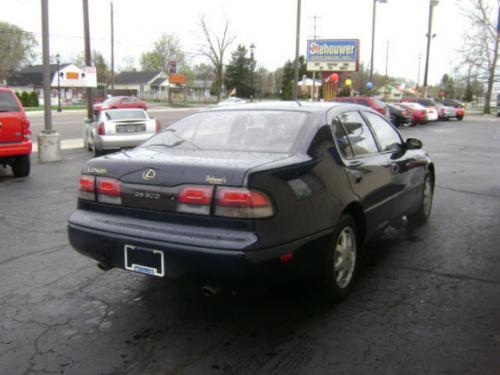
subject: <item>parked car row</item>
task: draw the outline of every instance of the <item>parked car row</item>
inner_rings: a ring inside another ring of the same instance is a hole
[[[439,120],[449,120],[451,119],[462,120],[464,116],[464,111],[463,104],[454,99],[446,99],[441,103],[437,103],[432,99],[428,98],[414,99],[405,99],[399,103],[385,103],[376,98],[363,96],[358,96],[354,97],[339,97],[334,100],[338,102],[357,104],[369,107],[386,116],[397,127],[413,126]]]

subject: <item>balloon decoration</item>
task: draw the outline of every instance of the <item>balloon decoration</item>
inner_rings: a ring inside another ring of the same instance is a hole
[[[336,82],[338,82],[339,78],[339,75],[336,73],[332,73],[329,77],[331,81]]]
[[[366,86],[367,88],[367,89],[371,90],[373,87],[374,86],[372,82],[367,82]]]
[[[348,88],[349,87],[352,85],[352,81],[349,77],[347,80],[346,78],[345,84]]]

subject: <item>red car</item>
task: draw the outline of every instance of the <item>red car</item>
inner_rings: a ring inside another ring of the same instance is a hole
[[[388,107],[381,101],[375,98],[366,96],[356,96],[354,97],[338,97],[333,101],[340,102],[344,102],[356,104],[365,106],[373,109],[381,114],[390,120],[390,113]]]
[[[30,156],[32,148],[30,124],[22,104],[12,90],[4,87],[0,87],[0,165],[7,166],[11,166],[13,173],[15,177],[24,177],[29,175],[30,171]]]
[[[464,108],[456,107],[453,109],[455,110],[455,114],[454,117],[459,121],[461,121],[463,118],[465,114],[465,112]]]
[[[421,124],[425,124],[427,121],[427,111],[424,109],[418,108],[410,103],[400,102],[402,103],[398,103],[398,105],[408,110],[412,115],[412,125]]]
[[[131,108],[141,108],[147,111],[147,104],[143,101],[140,100],[135,97],[127,96],[118,96],[114,97],[111,97],[101,103],[93,105],[94,112],[98,113],[102,110],[108,109]]]

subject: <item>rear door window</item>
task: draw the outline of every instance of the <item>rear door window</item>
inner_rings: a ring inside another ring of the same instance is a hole
[[[19,106],[12,93],[7,91],[0,91],[0,112],[20,112],[20,110]]]
[[[339,115],[339,120],[344,128],[350,142],[354,156],[360,156],[377,153],[379,151],[375,140],[368,126],[360,114],[356,110],[351,112],[345,112]]]
[[[402,143],[401,139],[399,135],[395,129],[384,119],[380,116],[370,112],[364,112],[378,140],[381,147],[382,151],[398,150]]]

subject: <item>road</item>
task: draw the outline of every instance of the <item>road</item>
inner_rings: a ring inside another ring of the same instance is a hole
[[[67,243],[66,220],[75,207],[79,170],[90,154],[80,149],[64,150],[62,162],[39,165],[34,160],[32,176],[14,180],[7,169],[0,168],[0,360],[0,374],[60,373],[73,374],[421,374],[498,374],[500,367],[500,165],[500,122],[497,118],[474,116],[459,122],[452,121],[402,130],[403,136],[420,138],[436,163],[437,183],[432,217],[427,226],[411,231],[405,227],[389,228],[381,239],[369,244],[364,254],[360,274],[351,296],[338,305],[323,304],[311,284],[293,284],[265,291],[248,291],[234,296],[229,292],[214,298],[202,297],[198,285],[151,278],[118,270],[103,272],[97,269],[94,262],[76,253]]]

